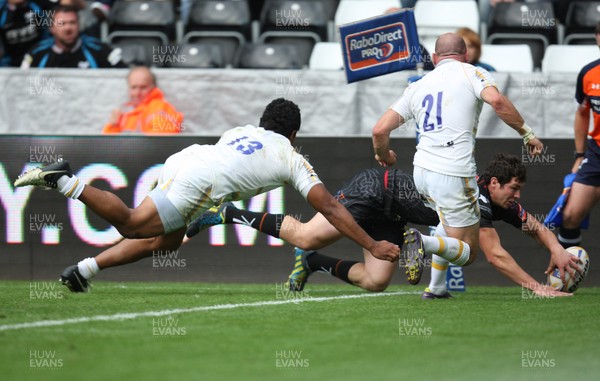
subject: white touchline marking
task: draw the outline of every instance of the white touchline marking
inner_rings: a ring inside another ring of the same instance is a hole
[[[111,315],[100,315],[59,320],[46,320],[15,324],[0,325],[0,331],[5,331],[32,328],[58,326],[96,321],[108,321],[129,320],[144,317],[158,317],[168,315],[207,311],[231,309],[249,307],[273,306],[294,303],[296,304],[306,302],[319,302],[342,299],[355,299],[369,297],[375,297],[401,295],[416,294],[421,292],[408,292],[398,291],[400,292],[381,293],[346,295],[327,297],[311,297],[296,299],[277,301],[263,301],[251,303],[235,304],[223,304],[208,306],[203,306],[188,308],[182,308],[166,310],[131,313],[119,313]]]

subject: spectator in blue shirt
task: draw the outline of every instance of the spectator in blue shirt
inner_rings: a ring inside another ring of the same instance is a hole
[[[24,56],[31,47],[37,43],[49,37],[49,28],[53,8],[60,4],[65,5],[70,5],[78,9],[82,9],[84,5],[83,0],[0,0],[0,42],[3,46],[4,54],[0,59],[0,67],[18,67],[22,61]]]
[[[50,67],[73,68],[102,68],[125,67],[121,60],[121,52],[119,48],[114,49],[95,38],[80,34],[77,9],[70,7],[59,6],[54,9],[51,27],[52,38],[43,41],[35,45],[24,57],[21,67],[25,69],[31,67],[43,68]]]

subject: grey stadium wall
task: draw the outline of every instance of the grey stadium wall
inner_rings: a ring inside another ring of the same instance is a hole
[[[64,267],[88,256],[94,256],[119,237],[115,230],[85,209],[79,201],[69,201],[57,192],[26,188],[12,189],[12,180],[31,162],[47,162],[61,157],[70,161],[75,172],[102,189],[112,189],[129,205],[139,202],[152,186],[160,166],[169,155],[191,144],[214,143],[218,138],[194,137],[81,137],[4,136],[0,141],[0,194],[2,205],[0,213],[0,279],[56,279]],[[125,266],[104,271],[98,277],[103,280],[183,281],[276,283],[285,281],[292,265],[292,247],[239,227],[227,226],[217,231],[203,232],[175,252],[157,254],[157,258],[150,258]],[[502,151],[522,157],[528,169],[528,180],[521,201],[527,211],[539,218],[544,218],[562,190],[562,179],[572,165],[573,140],[546,140],[547,148],[542,157],[533,161],[523,154],[521,141],[516,139],[484,139],[477,142],[477,162],[481,170],[496,152]],[[332,194],[357,171],[374,165],[370,138],[298,138],[295,144],[302,154],[307,156]],[[519,230],[498,221],[496,225],[504,246],[535,279],[543,281],[550,254]],[[244,203],[252,209],[286,213],[306,221],[315,214],[298,193],[289,186]],[[477,261],[465,269],[466,285],[512,285],[509,281],[492,268],[481,252]],[[592,213],[590,230],[584,231],[584,246],[591,256],[591,268],[586,284],[600,286],[600,273],[595,271],[596,252],[600,246],[600,236],[594,235],[600,225],[599,213]],[[393,147],[398,154],[398,168],[411,172],[415,139],[393,139]],[[337,257],[361,260],[361,248],[344,239],[321,252]],[[173,267],[156,266],[161,255],[177,259],[178,265]],[[317,273],[310,281],[316,283],[339,282],[327,276]],[[403,273],[397,272],[393,284],[406,284]],[[429,275],[421,281],[426,284]]]
[[[217,69],[200,70],[178,69],[153,69],[166,99],[184,114],[183,133],[187,135],[219,135],[227,129],[241,125],[257,123],[267,103],[274,98],[282,97],[296,101],[302,112],[302,125],[301,136],[370,136],[372,127],[385,110],[404,92],[408,79],[416,71],[403,71],[347,85],[343,71],[291,70],[239,70]],[[61,69],[28,70],[4,69],[0,71],[0,87],[4,95],[0,98],[0,134],[66,135],[98,135],[114,109],[127,100],[126,69],[97,70],[93,71]],[[574,98],[577,74],[510,73],[493,73],[498,88],[512,100],[539,137],[547,138],[572,138],[574,117],[576,108]],[[486,105],[481,112],[477,136],[489,138],[515,138],[515,133],[496,116],[491,107]],[[414,123],[408,123],[394,132],[394,136],[411,137],[415,135]]]

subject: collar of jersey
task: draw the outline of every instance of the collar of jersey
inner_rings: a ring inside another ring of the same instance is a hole
[[[82,43],[81,37],[80,39],[79,37],[75,45],[74,46],[70,51],[70,53],[72,53],[76,51],[81,47]],[[52,46],[52,50],[56,53],[59,54],[63,54],[64,52],[64,50],[59,47],[55,44]]]
[[[437,63],[436,67],[438,67],[446,63],[453,62],[461,62],[453,58],[445,58],[443,59]]]

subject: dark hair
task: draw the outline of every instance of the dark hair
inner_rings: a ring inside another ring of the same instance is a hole
[[[289,138],[294,131],[299,131],[301,122],[300,110],[296,104],[291,101],[281,98],[277,98],[267,105],[259,122],[260,126],[268,130],[270,130]]]
[[[497,153],[492,161],[488,163],[482,177],[486,185],[489,185],[492,177],[495,177],[501,185],[505,185],[506,183],[510,182],[513,177],[517,178],[518,181],[522,182],[526,182],[526,169],[519,158],[516,156],[503,153]]]
[[[62,13],[74,13],[79,17],[78,9],[72,6],[62,5],[58,5],[52,8],[52,18],[54,18],[59,12]]]
[[[595,28],[595,34],[600,34],[600,22],[598,22]]]

